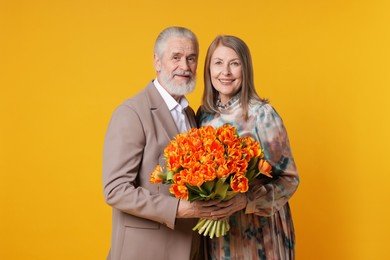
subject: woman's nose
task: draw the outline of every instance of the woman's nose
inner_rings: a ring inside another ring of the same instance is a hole
[[[225,66],[222,71],[222,74],[225,75],[230,75],[231,74],[230,69],[228,66]]]

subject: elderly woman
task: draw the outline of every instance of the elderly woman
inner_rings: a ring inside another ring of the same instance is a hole
[[[295,236],[292,218],[288,201],[297,189],[299,182],[298,174],[289,143],[285,127],[281,118],[267,100],[260,98],[256,92],[254,84],[252,62],[250,52],[246,44],[240,39],[234,36],[218,36],[209,46],[205,62],[204,77],[204,91],[201,106],[198,111],[197,116],[199,126],[210,125],[214,127],[219,127],[227,123],[236,126],[239,136],[250,136],[260,143],[266,159],[277,173],[273,178],[266,181],[257,181],[250,187],[248,192],[236,196],[232,199],[219,204],[220,209],[211,213],[216,219],[229,218],[230,230],[225,236],[208,240],[208,255],[210,259],[295,259]]]

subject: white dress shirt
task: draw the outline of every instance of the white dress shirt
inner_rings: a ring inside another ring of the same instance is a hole
[[[189,104],[188,100],[183,96],[180,100],[179,103],[164,89],[158,81],[156,78],[153,83],[167,105],[169,110],[180,133],[190,130],[190,126],[189,121],[185,112],[185,108],[187,108]]]

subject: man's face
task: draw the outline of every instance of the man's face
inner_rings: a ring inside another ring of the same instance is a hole
[[[154,58],[155,68],[157,72],[157,77],[162,86],[174,97],[179,97],[192,92],[195,86],[198,55],[196,47],[190,39],[182,37],[170,37],[165,44],[162,57],[159,57],[156,53]]]

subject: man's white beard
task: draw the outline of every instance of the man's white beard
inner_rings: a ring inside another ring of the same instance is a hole
[[[176,96],[183,96],[190,93],[194,90],[196,82],[196,78],[192,76],[192,73],[188,72],[179,71],[175,71],[171,77],[168,73],[164,73],[166,72],[162,70],[160,71],[161,85],[165,87],[170,94]],[[181,84],[176,84],[173,80],[173,76],[176,74],[184,74],[191,75],[191,79],[188,83],[184,82]]]

